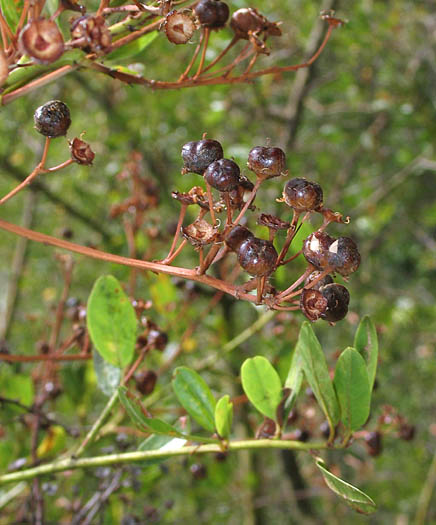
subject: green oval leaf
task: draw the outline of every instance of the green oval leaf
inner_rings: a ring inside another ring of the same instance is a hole
[[[98,386],[103,393],[108,396],[112,395],[120,383],[122,373],[120,368],[116,367],[104,360],[98,352],[94,350],[93,353],[93,359],[94,369],[97,379]]]
[[[158,35],[158,31],[152,31],[154,32],[147,33],[141,37],[135,40],[116,49],[107,55],[107,60],[114,61],[118,61],[129,58],[133,57],[137,55],[143,51]]]
[[[223,438],[228,438],[230,434],[232,424],[233,416],[233,403],[231,403],[229,395],[225,395],[219,399],[216,405],[215,410],[215,425],[219,436]]]
[[[93,344],[104,360],[113,365],[122,368],[130,363],[133,357],[136,340],[137,321],[135,311],[129,299],[122,289],[121,285],[115,277],[110,275],[100,277],[95,283],[88,300],[87,309],[87,326]]]
[[[337,362],[335,372],[334,383],[341,411],[341,419],[345,427],[350,431],[354,431],[360,428],[367,420],[369,415],[371,394],[367,371],[365,362],[362,356],[353,348],[349,347],[342,352]]]
[[[327,418],[331,428],[335,427],[339,421],[340,417],[340,410],[336,396],[329,373],[325,357],[320,344],[311,326],[308,322],[304,322],[301,328],[297,345],[297,349],[301,356],[304,373],[307,380],[319,404]]]
[[[295,403],[301,388],[303,377],[303,371],[301,354],[298,350],[298,346],[296,346],[292,358],[291,363],[287,377],[285,381],[285,388],[290,389],[290,393],[288,398],[286,399],[285,404],[283,416],[284,424],[286,424],[287,419]]]
[[[320,459],[316,459],[316,465],[320,470],[328,487],[336,494],[340,497],[350,506],[359,513],[366,514],[372,514],[376,509],[376,505],[372,499],[363,492],[350,484],[342,480],[328,471],[325,467],[324,462]]]
[[[249,400],[259,412],[277,422],[277,415],[276,410],[282,399],[282,388],[280,378],[277,372],[267,359],[261,356],[246,359],[241,368],[241,379],[243,388]]]
[[[174,437],[181,437],[185,436],[173,426],[166,422],[157,418],[150,418],[145,416],[139,408],[138,404],[128,398],[126,394],[127,390],[124,386],[118,389],[118,395],[121,403],[136,426],[137,426],[142,430],[158,434]]]
[[[210,432],[215,432],[215,422],[214,418],[215,406],[215,400],[207,384],[198,373],[186,367],[179,367],[175,369],[172,382],[173,389],[178,399],[187,412],[197,421],[197,423]]]
[[[365,316],[361,321],[356,331],[354,342],[354,347],[362,356],[365,359],[368,373],[370,388],[372,390],[375,380],[378,361],[378,354],[379,350],[378,345],[378,339],[376,329],[374,324],[369,316]]]

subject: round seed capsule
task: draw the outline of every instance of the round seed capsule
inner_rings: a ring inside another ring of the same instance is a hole
[[[303,178],[294,178],[287,182],[284,188],[283,197],[287,205],[291,207],[296,211],[300,212],[311,211],[315,211],[321,207],[323,202],[323,192],[321,186],[314,182],[309,181]]]
[[[34,114],[35,127],[38,132],[47,137],[53,138],[66,135],[66,133],[71,123],[70,112],[66,104],[58,100],[53,100],[37,108]]]
[[[209,165],[223,157],[223,149],[221,145],[218,141],[210,139],[205,139],[198,141],[187,142],[182,148],[181,154],[184,162],[184,167],[183,172],[193,172],[202,175]]]
[[[237,164],[233,161],[229,159],[220,159],[209,165],[204,175],[205,180],[214,188],[222,192],[228,192],[235,189],[239,185],[240,177],[240,170]]]

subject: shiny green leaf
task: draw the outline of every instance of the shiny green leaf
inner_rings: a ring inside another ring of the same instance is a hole
[[[341,410],[341,420],[348,431],[354,431],[360,428],[367,420],[369,416],[371,394],[366,366],[364,359],[354,348],[347,348],[342,353],[337,361],[334,380],[334,385]]]
[[[244,391],[250,401],[260,413],[277,422],[277,408],[282,399],[282,386],[279,376],[277,372],[267,359],[261,356],[256,356],[245,360],[241,368],[241,380]]]
[[[215,425],[219,436],[223,438],[228,438],[230,434],[232,424],[233,416],[233,403],[230,402],[230,398],[227,394],[219,399],[216,405],[215,410]]]
[[[307,380],[319,404],[327,418],[331,428],[335,427],[339,421],[340,417],[340,410],[339,406],[329,373],[325,357],[320,344],[311,326],[308,322],[304,322],[301,328],[297,344],[297,350],[301,356],[304,373]]]
[[[365,316],[361,321],[356,332],[354,342],[354,346],[361,355],[365,359],[368,373],[370,388],[372,390],[374,384],[378,361],[378,339],[376,329],[374,324],[369,316]]]
[[[199,425],[211,432],[215,432],[215,421],[214,417],[215,407],[215,400],[209,388],[206,383],[198,373],[186,367],[179,367],[175,369],[172,382],[173,389],[179,401],[185,409]]]
[[[320,470],[328,487],[356,511],[363,514],[372,514],[376,509],[376,505],[372,499],[363,492],[329,472],[325,467],[324,462],[320,459],[316,459],[316,465]]]

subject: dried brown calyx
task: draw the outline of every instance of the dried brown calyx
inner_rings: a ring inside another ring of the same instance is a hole
[[[19,37],[19,44],[21,52],[28,55],[38,62],[44,64],[52,63],[60,58],[64,51],[64,41],[61,33],[56,23],[47,19],[41,18],[29,22],[22,30]]]
[[[80,48],[86,52],[99,54],[109,52],[111,45],[111,34],[107,26],[103,17],[99,16],[94,17],[90,16],[83,16],[74,20],[71,26],[72,46]]]
[[[190,41],[196,29],[196,25],[191,13],[192,12],[186,10],[180,11],[172,10],[166,17],[162,27],[169,41],[175,44],[185,44]]]
[[[204,219],[198,219],[193,223],[183,228],[182,229],[182,234],[194,247],[198,248],[208,244],[215,243],[218,239],[219,233],[218,228],[213,226]]]
[[[290,222],[284,221],[277,217],[269,214],[261,214],[257,221],[257,224],[265,226],[268,228],[276,231],[281,230],[287,230],[290,226]]]
[[[320,291],[312,289],[303,289],[300,300],[300,307],[303,314],[311,321],[315,321],[319,319],[326,310],[328,305],[328,301],[327,300]]]
[[[71,141],[69,143],[70,150],[72,159],[79,164],[84,165],[91,165],[95,157],[95,154],[92,150],[89,144],[76,137]]]
[[[202,188],[198,186],[194,186],[190,191],[186,193],[182,193],[175,191],[171,193],[171,196],[183,204],[187,205],[191,205],[196,204],[205,210],[209,210],[209,206],[208,202],[207,195]],[[224,206],[222,202],[214,203],[214,210],[219,213],[223,210],[223,206]]]
[[[254,186],[248,178],[244,176],[240,176],[238,187],[229,192],[230,205],[234,209],[241,209],[245,204],[251,194]],[[253,210],[255,208],[252,202],[249,209]]]

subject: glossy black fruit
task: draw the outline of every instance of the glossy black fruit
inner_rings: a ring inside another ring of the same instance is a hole
[[[320,315],[321,318],[330,322],[336,322],[341,320],[347,315],[350,296],[346,286],[334,283],[321,287],[319,291],[326,300],[327,302],[327,307]]]
[[[225,26],[229,16],[229,8],[227,4],[219,0],[201,0],[194,9],[196,15],[201,25],[208,28],[217,29]]]
[[[317,231],[308,236],[303,243],[303,254],[307,261],[319,269],[326,269],[329,265],[329,247],[334,241],[334,239],[324,232],[319,232]]]
[[[66,104],[58,100],[53,100],[37,108],[34,114],[35,127],[38,132],[47,137],[53,138],[66,135],[66,133],[71,123],[70,112]]]
[[[248,239],[241,243],[237,251],[238,262],[244,270],[251,275],[256,276],[263,276],[268,275],[274,271],[278,256],[273,244],[269,241],[254,237]]]
[[[247,165],[249,169],[253,171],[259,178],[266,179],[279,176],[286,173],[286,157],[284,152],[280,148],[272,147],[265,147],[259,146],[254,148],[249,152]]]
[[[334,268],[334,270],[344,276],[347,276],[357,270],[360,264],[361,258],[356,243],[351,238],[345,237],[340,237],[331,244],[330,245],[328,251],[328,264]]]
[[[214,188],[222,192],[228,192],[236,189],[239,184],[240,178],[240,170],[238,165],[232,160],[223,158],[216,161],[209,165],[204,175],[205,180]]]
[[[323,200],[323,192],[321,186],[314,182],[309,181],[303,178],[293,178],[287,182],[284,188],[283,197],[286,203],[296,211],[301,212],[318,210],[322,206]]]
[[[202,175],[211,163],[215,162],[223,157],[223,149],[221,145],[218,141],[210,139],[204,139],[199,141],[194,141],[186,143],[182,148],[181,154],[184,162],[184,167],[183,172],[193,172]]]
[[[230,249],[237,252],[241,244],[249,238],[255,238],[251,231],[249,231],[245,226],[237,225],[228,233],[225,239],[225,243]]]

